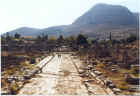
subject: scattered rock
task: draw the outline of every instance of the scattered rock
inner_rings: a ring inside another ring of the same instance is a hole
[[[93,72],[97,75],[102,75],[102,72],[96,71]]]
[[[21,87],[23,86],[23,82],[17,82],[18,86]]]
[[[92,70],[93,66],[92,65],[88,65],[88,70]]]
[[[93,63],[92,61],[92,65],[97,65],[97,62],[94,61]]]
[[[112,68],[111,71],[113,72],[117,72],[118,70],[114,68]]]
[[[125,74],[125,81],[129,83],[129,84],[138,85],[139,85],[139,82],[140,78],[132,78],[129,74]]]
[[[84,80],[84,82],[89,82],[89,80]]]
[[[86,70],[79,69],[79,74],[83,74],[85,71]]]
[[[139,88],[140,86],[138,85],[130,85],[128,90],[131,92],[135,92],[139,90],[140,90]]]
[[[30,75],[24,75],[25,80],[26,79],[30,79],[31,78]]]
[[[103,78],[103,76],[101,75],[99,76],[97,76],[97,78],[102,80]]]
[[[24,81],[24,77],[18,77],[18,81],[23,82]]]
[[[86,73],[82,73],[84,74],[79,74],[80,77],[86,77],[90,76]]]
[[[96,77],[96,73],[95,75],[92,71],[90,74],[94,77]]]
[[[10,95],[10,92],[8,91],[1,91],[1,95]]]
[[[122,91],[118,88],[113,88],[112,91],[116,94],[120,93]]]
[[[96,69],[92,69],[92,72],[96,71]]]
[[[105,65],[109,66],[113,64],[112,62],[108,62],[104,63]]]
[[[134,88],[129,88],[128,90],[131,92],[136,92],[136,89]]]
[[[90,79],[86,80],[83,81],[85,82],[91,82],[96,80]]]
[[[105,82],[106,86],[109,86],[109,84],[112,84],[112,81],[108,80],[103,81]]]
[[[109,84],[108,87],[112,89],[116,87],[114,84]]]

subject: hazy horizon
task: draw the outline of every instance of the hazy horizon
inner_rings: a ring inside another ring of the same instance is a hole
[[[40,28],[40,29],[49,27],[53,26],[64,25],[68,25],[75,21],[76,19],[87,11],[95,5],[99,3],[103,3],[115,5],[121,5],[127,7],[130,11],[135,12],[139,12],[139,5],[138,7],[139,1],[135,0],[97,0],[68,0],[44,0],[21,0],[2,0],[4,1],[0,1],[0,10],[2,15],[0,15],[0,23],[1,27],[0,28],[0,32],[1,34],[5,32],[7,32],[13,30],[17,28],[23,27]]]

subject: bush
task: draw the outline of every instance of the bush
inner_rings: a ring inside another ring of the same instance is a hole
[[[114,44],[118,43],[122,43],[118,40],[112,40],[112,43]]]
[[[92,40],[91,43],[93,44],[97,43],[97,40]]]
[[[15,36],[16,39],[19,39],[20,38],[20,34],[16,33]]]
[[[122,90],[128,90],[129,88],[128,84],[124,81],[121,81],[119,85],[117,86]]]
[[[132,34],[127,38],[127,42],[135,42],[133,41],[137,40],[137,36],[133,34]]]
[[[19,87],[16,83],[15,83],[11,85],[11,93],[15,95],[16,94],[17,94]]]
[[[102,68],[106,67],[105,66],[105,65],[101,63],[102,64],[98,64],[97,67]]]
[[[78,45],[83,45],[84,46],[88,45],[88,43],[87,39],[84,35],[80,34],[77,36],[77,37],[76,41]]]

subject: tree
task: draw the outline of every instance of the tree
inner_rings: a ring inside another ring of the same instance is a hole
[[[36,39],[36,43],[40,43],[42,39],[40,35],[38,35]]]
[[[97,40],[91,40],[92,45],[93,44],[97,43]]]
[[[86,46],[88,43],[87,39],[84,35],[80,34],[79,34],[76,40],[77,44],[79,45]]]
[[[63,36],[61,34],[57,40],[59,43],[62,43],[64,40]]]
[[[64,40],[63,36],[61,34],[59,38],[60,40]]]
[[[128,69],[130,68],[130,64],[128,64],[128,62],[129,58],[127,49],[125,49],[123,53],[123,61],[125,66],[124,67]]]
[[[1,36],[1,42],[2,44],[6,43],[6,38],[3,36]]]
[[[112,40],[112,35],[110,31],[109,40]]]
[[[47,41],[48,39],[48,35],[43,33],[42,34],[42,41]]]
[[[47,33],[44,37],[45,40],[48,40],[48,36]]]
[[[136,40],[137,40],[137,36],[133,34],[132,34],[127,38],[127,42],[132,42]]]
[[[42,39],[40,35],[36,38],[41,41],[41,39]]]
[[[8,32],[6,34],[6,41],[11,41],[12,39],[12,38]]]
[[[16,40],[17,39],[19,39],[21,35],[17,33],[15,35]]]

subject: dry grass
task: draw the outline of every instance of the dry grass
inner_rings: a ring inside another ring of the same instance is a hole
[[[19,87],[17,83],[13,83],[15,84],[11,84],[10,89],[12,92],[12,93],[16,93],[14,94],[18,93]]]
[[[98,66],[96,67],[101,68],[105,68],[105,65],[102,63],[100,63],[96,65]]]
[[[8,86],[8,85],[5,79],[1,79],[1,87],[3,87],[3,88],[7,86]]]
[[[124,81],[120,81],[122,82],[118,82],[120,83],[116,86],[122,90],[128,90],[129,88],[128,83]]]
[[[24,83],[24,85],[28,83],[32,83],[31,82],[30,80],[25,80]]]
[[[1,56],[8,56],[9,55],[7,51],[2,51],[1,54]]]

